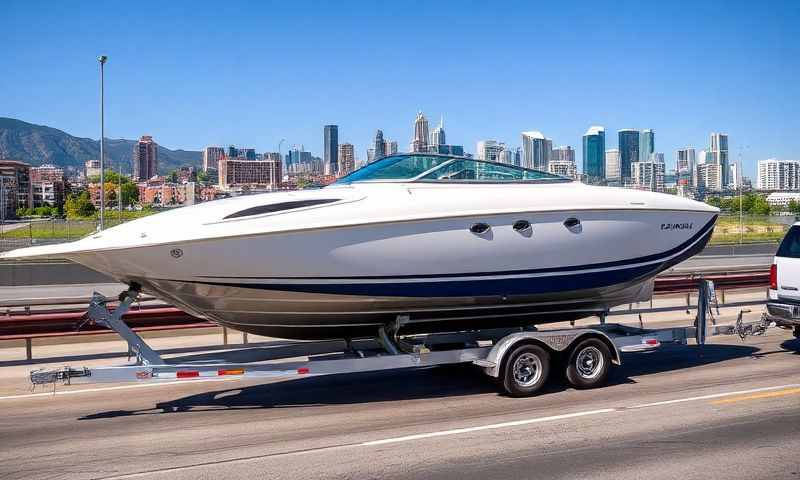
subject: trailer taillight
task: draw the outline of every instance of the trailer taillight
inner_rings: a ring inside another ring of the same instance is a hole
[[[769,288],[775,290],[777,290],[778,286],[777,277],[777,264],[772,264],[770,268],[769,283]]]

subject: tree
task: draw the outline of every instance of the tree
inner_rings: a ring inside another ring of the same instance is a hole
[[[706,199],[706,203],[712,206],[714,206],[718,208],[721,206],[721,199],[718,197],[710,197]]]
[[[197,180],[202,183],[204,183],[208,182],[209,178],[208,173],[202,170],[197,173]]]
[[[131,205],[138,202],[139,198],[139,190],[136,184],[130,183],[123,183],[122,188],[122,196],[123,206],[127,205]]]
[[[82,191],[79,195],[71,194],[67,197],[65,204],[65,210],[68,218],[85,218],[93,216],[95,212],[95,208],[92,202],[88,191]]]
[[[104,181],[107,183],[118,185],[120,181],[120,176],[115,170],[105,169]],[[99,175],[87,178],[90,183],[100,183]],[[122,182],[123,184],[131,182],[130,178],[124,175],[122,177]]]
[[[176,170],[174,170],[169,174],[168,179],[168,181],[172,183],[177,183],[178,181],[178,174]]]
[[[751,214],[760,215],[769,215],[771,208],[769,204],[764,197],[756,196],[749,211]]]
[[[796,215],[800,214],[800,202],[797,201],[793,199],[791,200],[790,200],[787,207],[788,211]]]

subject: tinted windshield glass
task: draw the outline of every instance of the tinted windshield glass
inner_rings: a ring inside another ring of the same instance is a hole
[[[429,155],[399,155],[384,158],[368,165],[338,180],[335,184],[346,184],[363,181],[398,180],[415,180],[429,182],[467,182],[471,181],[480,182],[522,182],[536,180],[561,181],[570,181],[566,178],[547,173],[515,166],[456,157]]]
[[[408,180],[414,178],[436,166],[451,160],[451,157],[439,156],[411,155],[394,156],[387,157],[370,164],[338,180],[337,184],[362,181],[379,180]]]
[[[538,171],[525,169],[509,165],[465,159],[459,159],[440,167],[419,179],[423,181],[468,181],[509,182],[517,182],[529,180],[564,180],[562,177]]]
[[[779,257],[800,258],[800,226],[792,226],[787,233],[780,245],[776,254]]]

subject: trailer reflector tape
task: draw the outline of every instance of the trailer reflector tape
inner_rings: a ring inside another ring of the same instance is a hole
[[[309,368],[305,367],[301,368],[298,368],[297,371],[298,374],[307,374],[310,372]]]
[[[188,378],[197,377],[201,376],[199,371],[177,371],[176,373],[176,377],[179,378]]]
[[[217,371],[217,375],[244,375],[244,369],[221,369]]]

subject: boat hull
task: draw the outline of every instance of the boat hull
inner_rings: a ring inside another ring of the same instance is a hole
[[[650,298],[653,276],[702,250],[712,234],[716,213],[700,211],[616,210],[531,212],[384,223],[247,236],[69,254],[69,258],[142,289],[195,315],[250,333],[286,338],[308,339],[374,336],[379,327],[407,315],[406,331],[430,331],[513,326],[570,320],[601,313],[615,306]],[[519,232],[511,226],[519,220],[530,221],[531,230]],[[477,222],[491,226],[486,233],[474,234],[469,228]],[[572,218],[581,220],[578,226],[567,226]]]

